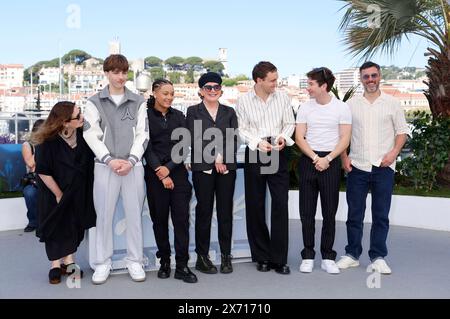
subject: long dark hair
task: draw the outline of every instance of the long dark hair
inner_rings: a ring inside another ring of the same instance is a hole
[[[56,135],[64,129],[64,123],[71,120],[72,115],[75,107],[75,103],[67,101],[62,101],[54,105],[48,117],[45,121],[40,127],[32,136],[32,142],[37,145],[55,137]]]
[[[159,78],[154,81],[152,85],[152,92],[154,92],[162,86],[168,84],[173,86],[173,84],[171,81],[161,78]],[[148,100],[147,103],[148,108],[153,108],[155,105],[156,100],[153,95],[151,95]]]

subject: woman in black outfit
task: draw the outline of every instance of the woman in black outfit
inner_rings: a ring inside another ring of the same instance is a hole
[[[222,94],[221,86],[222,80],[219,74],[212,72],[208,72],[200,77],[199,84],[202,101],[199,105],[189,106],[187,113],[187,124],[191,134],[191,168],[193,172],[193,183],[197,201],[195,219],[195,238],[197,258],[196,269],[204,273],[211,274],[217,273],[217,269],[210,260],[208,255],[210,243],[211,223],[215,196],[218,222],[218,237],[221,254],[220,273],[229,273],[233,271],[231,261],[231,252],[233,213],[233,199],[235,186],[237,163],[236,165],[237,135],[233,135],[227,141],[227,129],[236,130],[238,126],[237,117],[233,108],[219,103],[219,99]],[[208,136],[208,130],[213,136],[217,133],[222,136],[214,136],[213,141]],[[205,153],[210,154],[204,157]]]
[[[71,273],[81,277],[82,272],[75,263],[73,256],[82,240],[86,229],[95,226],[96,216],[93,203],[93,176],[94,156],[82,137],[83,118],[80,108],[71,102],[59,102],[52,109],[47,119],[32,139],[36,142],[36,172],[38,176],[38,212],[39,222],[36,234],[45,245],[47,255],[51,263],[51,269],[49,273],[49,280],[52,285],[60,282],[62,274]]]
[[[188,179],[188,173],[183,162],[184,157],[180,156],[178,160],[171,157],[172,149],[180,140],[170,138],[175,129],[186,128],[185,118],[183,113],[171,107],[174,97],[174,89],[172,83],[164,79],[156,79],[152,86],[153,94],[148,101],[148,107],[147,111],[150,131],[150,141],[144,154],[146,162],[145,171],[145,176],[150,213],[153,224],[154,234],[158,249],[157,256],[160,260],[159,278],[169,278],[171,270],[170,265],[171,249],[169,239],[169,208],[174,229],[174,239],[176,266],[174,277],[188,283],[197,283],[197,277],[187,266],[189,255],[189,207],[192,191],[192,187]]]

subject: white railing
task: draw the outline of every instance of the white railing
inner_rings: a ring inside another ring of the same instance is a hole
[[[37,111],[35,112],[0,112],[0,136],[7,138],[11,141],[13,140],[16,145],[23,142],[22,137],[27,133],[31,132],[34,122],[39,119],[46,119],[50,111]],[[25,129],[20,123],[24,122],[29,122]],[[13,128],[10,127],[11,121],[13,121]]]

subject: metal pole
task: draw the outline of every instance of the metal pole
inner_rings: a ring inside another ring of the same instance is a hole
[[[62,65],[61,48],[61,40],[59,40],[58,43],[59,61],[59,98],[60,102],[62,100],[63,86],[63,78]]]
[[[15,144],[18,144],[18,113],[15,113]]]
[[[33,100],[33,67],[31,67],[30,77],[31,91],[30,89],[31,100]]]

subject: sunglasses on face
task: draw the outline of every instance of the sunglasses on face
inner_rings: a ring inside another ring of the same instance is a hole
[[[362,76],[362,79],[365,80],[369,80],[370,78],[375,79],[376,79],[380,76],[379,75],[378,73],[375,73],[371,74],[366,74]]]
[[[80,110],[77,116],[73,118],[72,117],[69,121],[68,119],[69,122],[73,120],[80,120],[81,116],[81,110]]]
[[[220,91],[222,87],[221,85],[204,85],[203,88],[204,89],[209,92],[213,90],[216,91]]]

